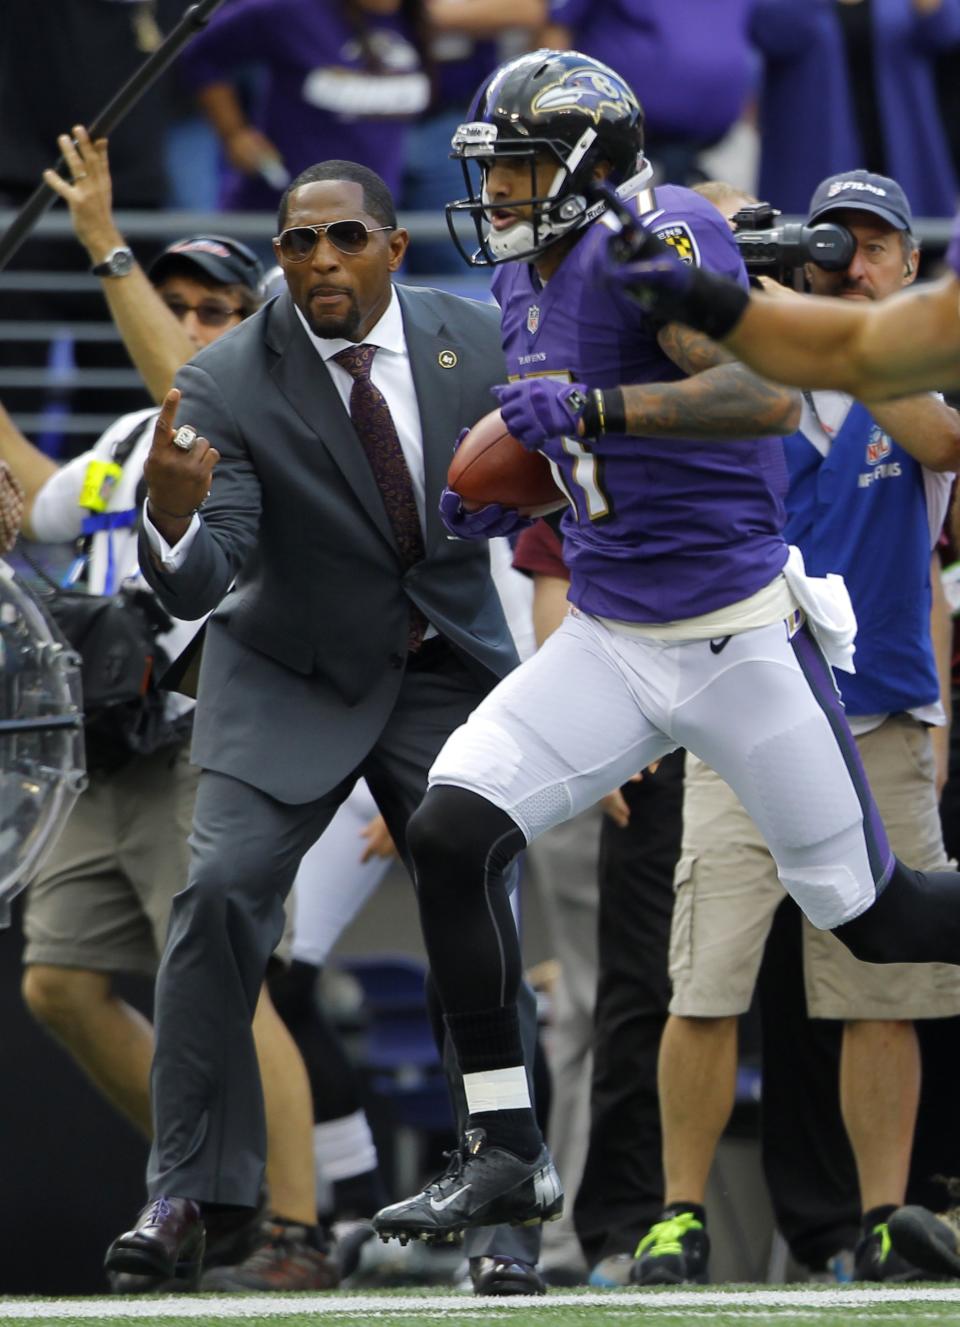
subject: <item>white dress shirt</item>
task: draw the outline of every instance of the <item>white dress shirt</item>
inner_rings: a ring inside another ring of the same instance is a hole
[[[379,346],[371,367],[371,380],[384,396],[393,419],[410,475],[421,527],[425,532],[425,479],[422,435],[418,405],[404,332],[401,309],[396,291],[392,288],[390,303],[381,318],[365,337],[363,343]],[[354,380],[350,373],[333,359],[338,352],[357,343],[341,339],[316,337],[298,307],[296,312],[308,337],[323,361],[348,414],[350,397]],[[144,507],[144,526],[150,546],[165,569],[176,570],[183,564],[199,528],[199,517],[194,515],[188,528],[177,544],[171,547],[149,519],[145,502]]]

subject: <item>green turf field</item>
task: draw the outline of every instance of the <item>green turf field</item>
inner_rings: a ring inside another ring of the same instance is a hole
[[[143,1299],[0,1300],[0,1323],[35,1327],[38,1322],[68,1327],[173,1327],[178,1323],[252,1327],[358,1327],[362,1324],[397,1327],[483,1327],[487,1323],[515,1327],[621,1327],[631,1322],[646,1327],[674,1327],[686,1323],[726,1327],[770,1323],[782,1327],[909,1327],[913,1324],[960,1324],[960,1286],[875,1288],[795,1287],[708,1287],[703,1289],[553,1292],[544,1299],[479,1300],[456,1293],[396,1291],[245,1297],[190,1296]]]

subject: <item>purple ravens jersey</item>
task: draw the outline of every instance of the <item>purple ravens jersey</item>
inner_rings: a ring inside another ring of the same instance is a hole
[[[562,521],[565,561],[571,575],[571,600],[585,612],[621,620],[654,623],[696,617],[750,596],[772,580],[787,560],[787,547],[782,537],[787,476],[780,438],[702,441],[607,434],[596,440],[550,438],[543,448],[573,502]],[[598,387],[677,381],[685,376],[658,346],[656,325],[635,303],[599,288],[588,276],[593,249],[610,238],[608,229],[596,222],[569,252],[545,286],[530,263],[506,263],[495,272],[493,290],[502,310],[502,337],[510,377],[549,375]],[[675,185],[656,189],[654,209],[643,216],[646,225],[673,246],[682,259],[746,282],[746,276],[729,228],[717,208],[696,193]]]

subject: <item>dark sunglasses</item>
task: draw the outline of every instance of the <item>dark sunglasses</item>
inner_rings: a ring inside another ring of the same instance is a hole
[[[196,305],[191,305],[177,298],[165,298],[164,303],[180,322],[191,312],[195,313],[200,324],[209,327],[221,327],[226,325],[232,317],[243,312],[242,308],[236,308],[216,300],[205,300]]]
[[[289,227],[276,238],[282,257],[291,262],[304,262],[312,256],[322,235],[326,234],[330,242],[341,252],[351,255],[359,254],[366,248],[372,233],[392,231],[395,227],[385,226],[369,228],[360,220],[342,220],[322,225],[309,225]]]

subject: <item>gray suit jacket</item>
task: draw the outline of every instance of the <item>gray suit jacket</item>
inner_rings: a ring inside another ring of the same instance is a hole
[[[157,569],[141,531],[141,566],[164,605],[177,617],[193,620],[215,609],[204,634],[192,757],[198,765],[234,776],[289,804],[315,799],[344,779],[374,746],[395,703],[404,673],[410,599],[477,674],[478,691],[485,691],[517,661],[490,573],[487,544],[450,539],[438,516],[438,503],[457,433],[494,407],[488,387],[505,379],[497,309],[437,291],[398,287],[423,433],[427,516],[424,560],[404,573],[380,492],[342,401],[285,294],[200,353],[176,377],[183,396],[177,419],[196,426],[222,454],[197,536],[182,567],[174,573]]]

